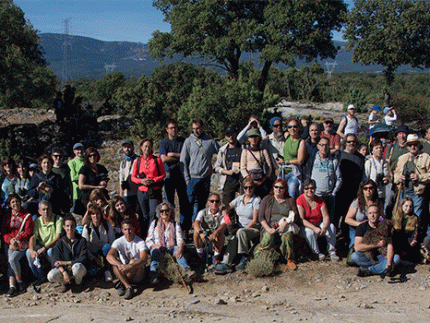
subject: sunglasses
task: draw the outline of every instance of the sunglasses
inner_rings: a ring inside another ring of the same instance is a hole
[[[282,127],[282,124],[274,124],[273,127]]]
[[[168,213],[169,211],[169,209],[162,209],[161,208],[160,213]]]
[[[363,187],[363,190],[373,190],[373,187],[371,186],[367,186],[369,187]]]
[[[244,186],[244,189],[252,189],[255,187],[253,186]]]
[[[313,186],[309,187],[304,188],[304,190],[315,190],[315,187]]]
[[[279,189],[284,189],[284,187],[282,186],[276,186],[275,184],[274,188]]]
[[[417,146],[415,147],[419,146],[419,143],[410,143],[406,145],[409,146]]]
[[[56,154],[51,156],[55,157],[53,158],[60,158],[63,156],[61,155]]]
[[[346,142],[348,143],[352,143],[356,144],[356,141],[352,140]]]
[[[88,157],[95,157],[98,155],[96,154],[89,154]]]
[[[291,128],[297,129],[298,127],[298,125],[288,125],[289,130]]]
[[[209,200],[210,203],[220,203],[220,200]]]

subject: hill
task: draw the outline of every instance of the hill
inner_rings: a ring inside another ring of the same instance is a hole
[[[115,65],[115,70],[120,71],[127,77],[138,77],[144,74],[149,76],[151,73],[161,63],[151,60],[147,44],[128,42],[108,42],[80,36],[69,36],[70,48],[70,72],[72,79],[81,78],[100,78],[104,76],[106,72],[105,65]],[[64,36],[60,34],[45,33],[40,35],[40,42],[45,52],[45,56],[49,64],[49,66],[60,79],[62,78]],[[363,66],[359,64],[351,62],[352,52],[345,51],[346,42],[334,42],[340,49],[335,59],[319,60],[320,64],[325,67],[325,61],[337,63],[334,70],[335,73],[344,72],[381,72],[383,68],[377,65],[371,66]],[[180,55],[176,55],[171,59],[165,59],[166,64],[180,60],[192,63],[196,65],[204,65],[204,59],[198,57],[194,58],[185,58]],[[258,53],[244,53],[242,56],[242,61],[254,60],[256,66],[258,66]],[[412,69],[408,66],[403,66],[397,71],[411,73],[423,71],[418,69]],[[298,61],[297,67],[303,66],[305,61]],[[211,67],[221,73],[223,72],[221,68],[218,69]],[[280,63],[279,67],[286,67]]]

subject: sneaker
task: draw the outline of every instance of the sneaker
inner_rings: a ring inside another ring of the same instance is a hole
[[[134,295],[133,290],[131,286],[130,286],[126,288],[124,296],[124,299],[128,300],[132,299]]]
[[[321,261],[325,260],[325,255],[321,253],[319,253],[318,256],[319,261]]]
[[[235,267],[236,270],[245,270],[247,263],[247,257],[245,256],[243,256],[240,261]]]
[[[111,272],[108,270],[107,269],[104,273],[105,281],[107,282],[111,282],[113,279]]]
[[[370,276],[373,274],[366,268],[358,268],[357,275],[359,277],[365,277]]]
[[[330,257],[331,261],[338,262],[340,259],[340,257],[335,254],[331,254]]]
[[[183,270],[185,270],[185,274],[187,278],[191,280],[195,278],[196,278],[197,275],[195,271],[192,270],[188,267]]]
[[[216,265],[214,273],[218,275],[224,275],[228,273],[232,273],[233,272],[232,267],[227,264],[223,263],[219,263],[221,264]]]
[[[157,272],[153,271],[151,271],[150,274],[150,283],[153,284],[158,284],[159,282],[159,280]]]
[[[213,265],[215,265],[215,266],[219,264],[220,264],[221,260],[220,261],[220,256],[218,255],[216,256],[214,256],[213,259]]]
[[[18,295],[17,290],[15,286],[11,286],[9,290],[6,295],[8,297],[13,297],[17,295],[17,293]]]
[[[126,290],[125,286],[121,283],[118,289],[118,296],[120,296],[120,297],[125,295]]]
[[[69,287],[67,284],[62,284],[60,289],[59,291],[60,293],[64,293],[68,291]]]
[[[294,260],[288,260],[287,264],[291,270],[296,270],[297,268],[297,266]]]
[[[17,290],[18,294],[21,294],[26,292],[26,288],[23,282],[18,282],[18,288]]]

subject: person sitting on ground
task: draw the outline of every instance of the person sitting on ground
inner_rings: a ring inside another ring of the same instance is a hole
[[[10,194],[5,202],[9,207],[2,221],[1,232],[3,239],[5,252],[7,256],[8,264],[9,290],[7,294],[8,298],[25,292],[25,286],[22,280],[21,271],[20,259],[24,257],[29,244],[29,240],[33,233],[33,221],[30,213],[22,208],[22,201],[18,194]]]
[[[194,234],[193,238],[197,253],[201,261],[204,261],[204,249],[210,241],[213,243],[214,251],[213,264],[216,265],[220,263],[220,259],[225,239],[225,234],[224,232],[227,226],[223,218],[220,208],[220,196],[216,193],[211,193],[208,198],[206,208],[198,212],[196,219],[193,224]]]
[[[88,205],[92,204],[97,206],[100,210],[102,212],[103,218],[103,219],[107,220],[109,215],[110,206],[104,194],[103,190],[99,189],[93,189],[89,197],[89,201],[87,204],[87,210],[83,218],[82,219],[82,225],[88,224],[91,222],[91,218],[88,214]]]
[[[107,260],[111,265],[115,275],[120,281],[120,285],[118,291],[118,295],[121,296],[128,300],[134,297],[134,292],[131,283],[140,283],[144,277],[144,267],[148,259],[149,251],[145,243],[142,239],[135,235],[135,230],[133,222],[131,219],[124,219],[121,225],[123,236],[114,241],[111,248],[108,253]]]
[[[393,216],[393,244],[395,252],[401,256],[402,260],[407,260],[416,263],[419,261],[419,256],[420,246],[418,242],[419,219],[417,215],[414,214],[414,204],[412,199],[408,197],[404,197],[400,203],[397,211]]]
[[[90,262],[89,267],[89,275],[97,274],[99,270],[104,268],[104,274],[106,282],[112,281],[112,275],[109,269],[106,259],[107,254],[115,238],[115,233],[110,223],[104,219],[101,211],[96,205],[90,204],[87,209],[87,212],[91,220],[90,224],[85,224],[83,229],[82,236],[88,241],[88,257]]]
[[[356,250],[351,256],[351,262],[359,266],[357,276],[362,277],[376,275],[387,274],[393,270],[396,265],[400,262],[400,257],[394,253],[394,248],[392,243],[382,239],[378,243],[368,244],[363,243],[363,238],[366,232],[373,230],[375,230],[379,222],[380,214],[380,206],[373,204],[368,206],[367,216],[368,220],[358,226],[354,242],[354,249]],[[377,254],[377,263],[375,263],[370,259],[367,258],[362,252],[368,251],[380,248],[387,247],[387,254],[385,259],[381,254]]]
[[[299,225],[302,225],[294,198],[289,197],[286,180],[278,179],[273,184],[271,193],[262,200],[259,211],[259,221],[262,226],[260,233],[261,241],[257,253],[262,250],[270,248],[275,248],[279,247],[281,254],[287,261],[289,268],[293,270],[297,269],[294,250],[293,239],[293,235],[299,233]]]
[[[28,166],[29,168],[28,162],[24,159],[20,159],[17,163],[17,172],[18,176],[12,179],[11,183],[9,186],[9,195],[14,193],[19,195],[23,203],[27,202],[29,199],[28,191],[30,182],[30,177],[28,171]]]
[[[43,270],[42,263],[42,259],[46,259],[49,263],[50,269],[53,265],[53,247],[60,238],[63,221],[62,217],[52,214],[52,205],[47,201],[42,200],[39,204],[38,212],[39,216],[34,221],[33,235],[30,239],[29,247],[27,250],[26,255],[29,266],[36,279],[32,286],[38,286],[45,281],[46,275]]]
[[[156,214],[157,218],[150,225],[147,238],[146,238],[145,242],[150,251],[151,261],[150,270],[151,278],[151,283],[155,284],[159,282],[158,274],[157,270],[161,255],[166,252],[172,254],[176,259],[179,265],[183,267],[187,276],[191,279],[196,276],[195,272],[191,270],[184,256],[185,243],[183,239],[180,224],[174,221],[174,209],[168,202],[161,202],[156,209]]]
[[[234,236],[228,239],[228,243],[222,263],[216,267],[215,274],[223,275],[224,274],[231,273],[233,270],[232,266],[237,255],[240,257],[239,264],[234,268],[237,270],[244,270],[246,266],[249,257],[249,253],[252,241],[258,238],[260,233],[258,219],[258,213],[261,200],[254,194],[255,188],[255,184],[251,177],[246,177],[243,182],[243,187],[245,194],[239,196],[231,202],[229,205],[232,210],[235,210],[238,217],[237,225],[238,229]]]
[[[61,283],[62,285],[60,292],[63,293],[67,291],[74,280],[77,285],[81,284],[87,272],[85,265],[88,258],[87,240],[80,235],[76,233],[76,221],[72,214],[67,214],[64,218],[63,228],[64,232],[63,236],[59,239],[55,245],[53,254],[54,268],[48,274],[48,280],[51,282]]]
[[[111,206],[109,209],[109,215],[108,220],[114,229],[116,238],[122,236],[121,224],[124,219],[129,218],[131,219],[134,225],[135,230],[135,234],[139,237],[141,237],[141,230],[136,213],[135,211],[126,205],[126,202],[123,197],[117,195],[112,198],[111,202]]]
[[[332,261],[339,261],[339,258],[336,254],[335,244],[336,242],[336,228],[330,221],[329,211],[323,199],[315,194],[316,188],[316,183],[313,179],[308,179],[303,182],[304,189],[304,193],[299,196],[296,201],[298,211],[303,222],[303,225],[300,229],[300,233],[306,240],[312,251],[318,258],[321,261],[325,259],[325,255],[320,252],[317,241],[318,238],[325,236],[327,240],[327,250]]]

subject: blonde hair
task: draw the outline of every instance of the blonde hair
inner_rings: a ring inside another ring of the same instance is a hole
[[[412,199],[408,197],[403,197],[397,209],[393,215],[392,221],[393,223],[393,228],[396,230],[401,230],[402,228],[403,218],[404,220],[405,216],[403,209],[403,205],[408,201],[410,201],[412,204],[412,208],[413,206],[413,201]]]

